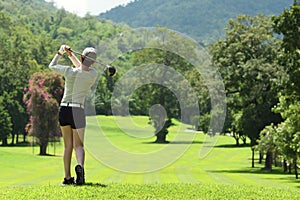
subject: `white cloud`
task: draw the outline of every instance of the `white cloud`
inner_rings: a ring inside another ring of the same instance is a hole
[[[68,11],[76,14],[80,16],[83,16],[88,12],[93,15],[97,15],[119,5],[124,5],[132,1],[133,0],[75,0],[77,1],[71,0],[46,0],[47,2],[51,1],[55,2],[55,3],[58,8],[64,8]]]

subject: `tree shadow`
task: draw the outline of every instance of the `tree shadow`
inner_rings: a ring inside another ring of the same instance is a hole
[[[168,141],[165,143],[158,143],[154,141],[152,142],[143,142],[143,144],[203,144],[206,142],[200,141]]]
[[[257,164],[260,159],[258,158],[254,158],[255,161],[257,161]],[[246,159],[252,161],[252,158],[248,158]],[[260,162],[259,164],[261,164]]]
[[[2,147],[29,147],[33,145],[28,142],[19,142],[21,143],[14,144],[0,145],[0,149]],[[39,145],[34,145],[37,146]]]
[[[169,143],[173,144],[203,144],[206,142],[200,141],[173,141]]]
[[[167,141],[164,143],[159,143],[154,141],[152,142],[142,142],[142,144],[169,144],[171,142]]]
[[[283,174],[287,176],[285,177],[278,178],[281,180],[292,182],[297,183],[299,183],[299,178],[298,180],[296,179],[294,174],[285,173]],[[300,184],[299,186],[296,187],[299,188],[300,188]]]
[[[261,168],[245,168],[247,169],[233,170],[207,170],[208,172],[217,173],[229,173],[246,174],[263,174],[284,175],[288,175],[282,171],[284,170],[278,169],[274,169],[270,171],[271,170],[265,170]]]
[[[215,148],[248,148],[252,146],[249,144],[241,144],[238,146],[235,144],[226,144],[222,145],[215,145]]]
[[[276,179],[291,183],[299,183],[299,180],[296,179],[294,174],[292,173],[290,174],[283,171],[282,169],[278,168],[270,170],[266,170],[262,168],[249,168],[251,167],[243,169],[237,170],[207,170],[208,172],[217,173],[227,173],[246,174],[269,175],[271,176],[264,177],[265,179],[272,180]],[[280,175],[275,177],[274,176],[271,175]],[[298,188],[300,188],[300,186],[295,187]]]

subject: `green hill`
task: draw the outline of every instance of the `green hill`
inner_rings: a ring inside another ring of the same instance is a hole
[[[222,36],[224,33],[224,27],[229,19],[234,17],[239,14],[246,14],[252,16],[262,13],[266,15],[275,15],[281,13],[286,8],[293,4],[293,0],[281,1],[283,0],[253,0],[249,1],[241,0],[228,0],[224,1],[218,0],[190,0],[186,1],[176,0],[163,1],[159,0],[136,0],[124,6],[119,6],[99,15],[100,18],[105,18],[117,22],[123,22],[133,27],[152,27],[157,25],[164,26],[191,36],[197,40],[207,44]]]

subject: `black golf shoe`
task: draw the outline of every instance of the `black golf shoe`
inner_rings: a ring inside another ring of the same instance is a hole
[[[62,183],[63,186],[67,185],[71,185],[75,184],[75,182],[74,177],[69,178],[71,179],[66,179],[65,177]]]
[[[76,185],[83,185],[85,183],[85,179],[84,168],[82,166],[78,165],[75,167],[76,176],[77,174],[76,181]]]

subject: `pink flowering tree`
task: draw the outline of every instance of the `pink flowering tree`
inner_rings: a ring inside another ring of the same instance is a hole
[[[54,72],[48,73],[43,72],[39,72],[32,75],[29,81],[28,88],[24,88],[26,92],[23,99],[27,107],[27,111],[30,116],[29,122],[26,127],[26,132],[30,135],[35,137],[40,147],[40,155],[47,155],[47,150],[48,142],[54,140],[61,135],[58,122],[58,111],[59,103],[62,97],[63,91],[64,82],[62,76]]]

